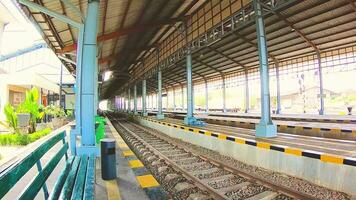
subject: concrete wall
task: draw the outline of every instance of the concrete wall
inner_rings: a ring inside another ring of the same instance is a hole
[[[301,178],[322,186],[347,193],[353,196],[356,196],[356,167],[342,164],[327,163],[316,159],[288,154],[280,152],[237,143],[226,140],[221,140],[217,138],[200,134],[194,134],[185,130],[178,129],[171,126],[164,125],[142,119],[138,121],[143,125],[156,129],[172,137],[181,139],[184,141],[204,147],[218,152],[224,155],[229,156],[242,162],[278,172]]]

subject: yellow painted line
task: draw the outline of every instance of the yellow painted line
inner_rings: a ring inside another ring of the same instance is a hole
[[[193,129],[193,132],[199,134],[199,129]]]
[[[228,135],[222,134],[219,133],[218,135],[218,139],[225,140],[226,140],[227,136]]]
[[[280,130],[283,131],[287,130],[287,125],[280,125]]]
[[[312,130],[313,133],[319,133],[320,132],[320,128],[313,127]]]
[[[294,155],[299,156],[303,155],[302,154],[302,151],[298,149],[295,149],[285,148],[285,153]]]
[[[108,200],[121,200],[118,184],[117,184],[116,180],[111,180],[109,181],[105,181],[105,182],[107,193]]]
[[[332,129],[329,131],[333,134],[340,134],[341,133],[341,129]]]
[[[139,160],[130,160],[129,163],[130,167],[133,168],[139,168],[144,167],[143,163]]]
[[[261,148],[270,149],[271,144],[262,142],[257,142],[257,147]]]
[[[142,188],[154,187],[159,186],[159,184],[156,180],[152,175],[144,175],[142,176],[137,176],[136,178],[139,183],[140,184]]]
[[[134,153],[130,150],[125,150],[127,151],[123,151],[123,154],[125,157],[134,155]]]
[[[235,138],[235,142],[241,144],[245,144],[245,140],[237,138]]]
[[[303,131],[303,127],[301,126],[295,126],[295,130],[298,131]]]
[[[343,164],[343,158],[338,157],[329,155],[322,155],[320,156],[320,160],[321,160],[325,162],[328,162],[340,164]]]
[[[205,131],[205,133],[204,134],[208,136],[211,136],[211,132],[209,131]]]

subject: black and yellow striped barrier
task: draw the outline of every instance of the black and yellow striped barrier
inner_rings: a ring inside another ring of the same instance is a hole
[[[269,150],[272,150],[285,153],[290,155],[307,157],[320,160],[324,162],[354,166],[356,166],[356,158],[349,158],[333,155],[327,154],[320,152],[305,150],[295,148],[291,148],[286,146],[278,145],[262,142],[257,141],[233,136],[220,133],[217,133],[205,130],[189,127],[176,124],[170,123],[154,120],[149,118],[141,117],[142,119],[167,126],[172,127],[196,134],[202,134],[208,136],[214,137],[221,140],[225,140],[237,143],[237,144],[241,144],[253,146],[257,148],[261,148]]]

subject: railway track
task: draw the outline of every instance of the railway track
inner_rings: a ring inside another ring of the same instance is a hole
[[[252,176],[219,161],[210,159],[201,155],[195,154],[181,146],[176,142],[169,141],[163,138],[156,132],[136,124],[122,120],[114,119],[114,125],[120,134],[137,155],[153,173],[156,178],[161,184],[170,194],[175,199],[246,199],[250,200],[267,199],[279,200],[300,199],[315,199],[308,195],[302,194],[292,190]]]

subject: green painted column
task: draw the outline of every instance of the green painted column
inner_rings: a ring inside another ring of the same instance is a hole
[[[248,71],[246,70],[244,71],[245,81],[245,113],[248,113],[249,109],[249,86],[248,75]]]
[[[145,79],[143,80],[142,81],[142,116],[148,116],[147,112],[146,103],[146,79]]]
[[[189,47],[188,46],[186,57],[186,64],[187,82],[187,114],[185,118],[184,119],[184,123],[188,125],[195,125],[197,120],[196,119],[193,115],[194,110],[194,106],[193,97],[194,99],[193,92],[192,71],[192,60],[191,51]]]
[[[254,0],[253,3],[254,4],[255,18],[257,36],[258,48],[260,76],[261,82],[260,80],[261,86],[261,118],[259,123],[256,127],[256,137],[273,137],[277,136],[277,127],[272,123],[270,111],[270,94],[269,87],[268,58],[266,38],[264,22],[262,11],[262,8],[260,4],[260,0]]]
[[[134,115],[137,115],[138,114],[137,109],[137,86],[135,83],[134,88]]]
[[[158,100],[157,104],[158,110],[156,117],[158,119],[164,119],[164,115],[162,109],[162,74],[161,70],[158,70],[158,75],[157,73],[158,79]]]
[[[226,111],[226,88],[225,77],[226,76],[222,75],[222,90],[223,96],[222,94],[223,102],[223,113],[226,113],[227,109]]]
[[[157,104],[157,109],[158,111],[156,117],[158,119],[164,119],[163,108],[162,101],[162,72],[159,66],[159,69],[157,73],[157,84],[158,82],[157,89],[158,87],[157,95],[158,99],[156,106]],[[156,52],[157,58],[157,65],[160,66],[159,64],[160,62],[160,51],[158,47]]]
[[[128,88],[128,113],[131,113],[131,88]]]

